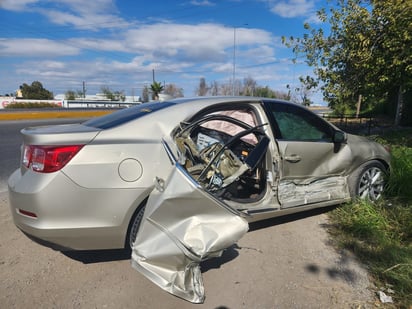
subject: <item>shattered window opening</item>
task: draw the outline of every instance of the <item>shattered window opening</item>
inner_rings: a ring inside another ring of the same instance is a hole
[[[251,110],[225,110],[208,114],[189,123],[182,123],[180,128],[174,134],[174,138],[180,153],[179,161],[191,175],[195,179],[207,190],[220,198],[241,203],[249,203],[261,199],[266,191],[265,156],[270,139],[265,135]]]

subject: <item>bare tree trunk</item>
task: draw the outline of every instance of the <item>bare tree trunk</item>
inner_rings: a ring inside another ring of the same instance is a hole
[[[395,116],[395,120],[394,124],[395,126],[399,126],[402,117],[403,105],[403,101],[402,86],[399,86],[397,101],[397,107]]]

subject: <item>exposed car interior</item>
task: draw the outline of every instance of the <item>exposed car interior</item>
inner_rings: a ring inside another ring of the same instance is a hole
[[[226,110],[208,114],[190,122],[183,122],[174,133],[174,139],[180,153],[179,161],[202,187],[216,196],[223,199],[241,203],[247,203],[259,200],[263,197],[266,189],[265,155],[270,141],[262,129],[263,125],[258,124],[251,110]]]

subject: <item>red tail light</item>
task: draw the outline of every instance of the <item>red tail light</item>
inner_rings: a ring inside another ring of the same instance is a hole
[[[57,171],[64,167],[78,152],[84,145],[75,145],[53,146],[41,146],[27,145],[24,147],[23,158],[23,165],[29,168],[31,167],[33,171],[45,173],[49,173]]]

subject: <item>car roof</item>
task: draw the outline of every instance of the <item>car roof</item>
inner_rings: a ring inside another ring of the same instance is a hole
[[[290,102],[282,100],[259,97],[245,96],[201,96],[197,97],[186,97],[178,98],[170,100],[166,100],[163,102],[168,102],[178,104],[191,103],[195,103],[205,104],[209,103],[212,104],[219,103],[242,102],[249,102],[253,101],[254,102],[271,101],[282,102],[288,104],[295,104]]]
[[[170,110],[175,110],[174,113],[185,114],[189,115],[194,114],[199,110],[215,104],[232,104],[274,102],[282,104],[288,104],[297,105],[297,104],[281,100],[258,97],[232,96],[209,96],[207,97],[186,97],[162,101],[154,101],[135,106],[100,117],[86,121],[83,125],[95,127],[101,129],[109,129],[129,122],[144,116],[148,116],[154,113],[154,111],[158,118],[160,114],[168,114]]]

